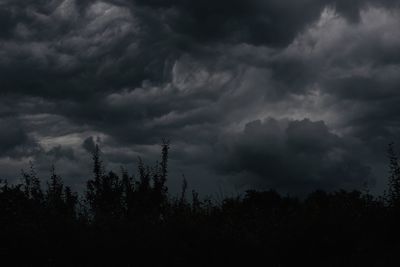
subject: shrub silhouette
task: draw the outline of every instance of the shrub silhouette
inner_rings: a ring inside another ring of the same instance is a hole
[[[400,172],[397,156],[391,143],[388,152],[390,173],[387,198],[375,197],[366,192],[340,190],[335,192],[315,191],[303,199],[281,195],[273,190],[261,192],[252,190],[236,197],[225,198],[218,203],[210,198],[201,199],[195,190],[188,199],[188,183],[183,176],[182,191],[178,197],[171,197],[166,186],[168,175],[169,141],[163,140],[160,160],[153,166],[146,165],[139,157],[137,175],[132,175],[122,168],[120,174],[105,171],[100,148],[96,146],[93,156],[93,176],[87,181],[85,193],[81,197],[65,185],[53,166],[49,180],[43,188],[32,163],[28,172],[22,171],[22,184],[9,185],[4,179],[0,187],[0,253],[3,266],[132,266],[137,265],[162,266],[205,266],[241,264],[245,265],[262,264],[269,266],[395,266],[399,263],[396,254],[400,246],[398,224],[399,220]]]
[[[389,169],[389,174],[390,172],[389,178],[388,199],[389,205],[393,208],[400,208],[400,167],[398,158],[394,150],[394,143],[390,143],[388,147]]]

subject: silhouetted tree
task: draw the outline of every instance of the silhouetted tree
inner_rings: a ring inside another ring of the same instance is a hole
[[[388,148],[389,168],[389,173],[390,173],[388,181],[388,201],[390,206],[393,207],[400,207],[400,170],[399,161],[394,149],[394,143],[390,143]]]
[[[123,168],[120,175],[105,170],[99,147],[93,152],[93,173],[81,198],[69,187],[65,185],[53,166],[50,178],[43,194],[36,172],[32,163],[29,172],[23,172],[23,180],[21,184],[12,185],[0,180],[0,263],[5,266],[132,266],[136,265],[163,266],[179,266],[250,265],[262,264],[270,266],[398,266],[397,251],[400,246],[397,215],[395,207],[399,207],[400,191],[400,172],[398,160],[391,143],[388,152],[390,163],[389,194],[387,200],[391,205],[386,205],[382,198],[373,196],[366,192],[340,190],[333,192],[318,190],[301,199],[282,195],[273,190],[263,191],[250,190],[241,195],[225,198],[218,202],[210,198],[201,199],[196,191],[192,191],[191,201],[186,199],[188,184],[184,176],[181,194],[173,198],[169,196],[167,187],[169,142],[163,140],[161,147],[161,159],[154,165],[146,165],[139,157],[136,177]],[[5,259],[13,259],[12,264],[7,264]]]
[[[162,142],[162,151],[160,167],[161,168],[160,181],[162,190],[166,191],[164,193],[168,190],[167,189],[165,186],[166,180],[167,182],[168,168],[168,160],[169,154],[170,144],[169,140],[163,139]]]
[[[63,196],[64,194],[64,201],[66,210],[66,214],[68,217],[73,219],[76,218],[77,214],[78,196],[78,194],[72,191],[70,187],[69,186],[65,186]]]
[[[187,181],[184,175],[183,174],[182,186],[180,200],[180,205],[184,205],[186,201],[186,194],[187,188],[188,186]]]
[[[27,197],[32,199],[36,201],[37,202],[42,202],[44,197],[39,178],[37,176],[33,162],[30,162],[30,168],[29,173],[22,170],[22,174],[24,185],[24,191]]]
[[[138,169],[140,182],[139,180],[138,185],[138,191],[142,193],[144,193],[149,192],[150,188],[150,179],[151,175],[150,172],[150,168],[145,166],[142,159],[139,156],[138,161]]]
[[[119,219],[123,213],[122,201],[123,185],[118,175],[113,172],[109,172],[108,175],[104,174],[104,169],[100,155],[101,152],[97,144],[93,156],[93,170],[94,178],[87,182],[86,198],[96,222],[100,222],[103,223],[109,220]]]
[[[47,204],[49,208],[55,211],[59,211],[64,208],[64,186],[60,176],[56,175],[54,164],[51,168],[51,175],[50,180],[47,184],[47,188],[45,197]]]

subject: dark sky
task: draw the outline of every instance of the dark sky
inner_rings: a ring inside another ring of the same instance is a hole
[[[91,170],[89,153],[96,142],[101,145],[109,169],[118,170],[120,165],[133,169],[138,155],[150,161],[157,157],[161,138],[168,138],[172,141],[170,186],[173,190],[180,187],[181,173],[185,174],[191,186],[204,193],[229,192],[246,188],[260,189],[275,188],[284,192],[301,193],[316,189],[359,188],[366,180],[374,191],[382,190],[386,180],[386,149],[388,142],[400,140],[400,10],[397,0],[122,0],[99,1],[78,0],[0,0],[0,172],[3,178],[18,179],[20,170],[33,160],[39,172],[47,176],[52,162],[68,183],[78,188],[83,184]]]

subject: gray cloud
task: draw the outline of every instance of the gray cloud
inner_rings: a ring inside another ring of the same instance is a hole
[[[94,140],[93,136],[89,136],[91,137],[86,138],[82,144],[82,146],[86,151],[90,153],[94,153],[96,148],[96,142]]]
[[[353,150],[358,144],[353,144],[352,140],[345,137],[340,137],[330,132],[325,123],[321,121],[313,122],[307,119],[299,121],[283,120],[276,120],[271,118],[262,122],[258,120],[248,123],[245,127],[244,131],[236,135],[230,136],[221,144],[221,160],[215,165],[222,173],[239,173],[244,172],[254,175],[258,181],[269,187],[297,192],[306,192],[311,189],[320,189],[349,188],[359,187],[365,182],[370,180],[370,170]]]
[[[34,139],[29,136],[25,131],[22,125],[19,120],[12,118],[1,118],[0,121],[1,128],[0,133],[0,155],[4,156],[8,156],[18,158],[31,155],[40,150],[39,146],[37,144]]]
[[[124,0],[102,1],[51,0],[35,1],[0,1],[0,121],[3,128],[0,143],[1,166],[13,166],[33,158],[44,172],[48,162],[56,162],[60,171],[74,183],[79,184],[87,173],[80,172],[89,162],[95,141],[99,139],[111,167],[127,164],[132,167],[138,155],[150,160],[156,157],[161,137],[171,138],[174,149],[172,166],[196,177],[196,173],[206,173],[215,180],[241,176],[240,183],[261,183],[286,190],[301,191],[317,188],[357,187],[368,176],[382,180],[386,143],[400,138],[398,101],[400,36],[397,29],[400,22],[398,2],[373,0],[241,1]]]

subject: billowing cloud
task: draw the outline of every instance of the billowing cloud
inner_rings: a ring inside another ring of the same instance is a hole
[[[0,132],[0,156],[7,156],[15,158],[25,157],[35,153],[40,149],[38,145],[33,138],[31,138],[25,130],[21,123],[17,119],[9,118],[0,118],[0,124],[2,128]]]
[[[17,1],[0,0],[0,124],[0,166],[8,176],[11,169],[32,159],[37,162],[39,170],[47,171],[52,162],[72,184],[81,185],[88,173],[81,170],[86,166],[90,173],[90,153],[99,141],[111,169],[125,164],[132,168],[138,156],[151,160],[157,156],[159,139],[166,137],[172,140],[171,166],[179,177],[182,172],[197,185],[202,178],[204,190],[215,191],[215,180],[244,184],[258,184],[298,192],[318,188],[358,187],[366,180],[376,180],[381,190],[386,174],[384,170],[386,144],[400,138],[399,112],[400,36],[397,29],[400,24],[400,9],[396,0],[359,0],[355,1],[335,0],[266,0],[235,1],[133,0],[86,1],[70,0]]]
[[[217,162],[216,167],[219,171],[229,174],[237,174],[244,173],[244,177],[249,176],[266,187],[287,190],[294,192],[306,192],[311,189],[330,189],[359,187],[370,179],[370,170],[353,150],[359,145],[349,138],[341,137],[330,132],[325,123],[321,121],[313,122],[307,119],[299,121],[285,120],[276,120],[271,118],[262,122],[258,120],[249,123],[245,126],[244,131],[238,134],[228,136],[220,145],[221,160]],[[358,151],[363,150],[358,147]]]

